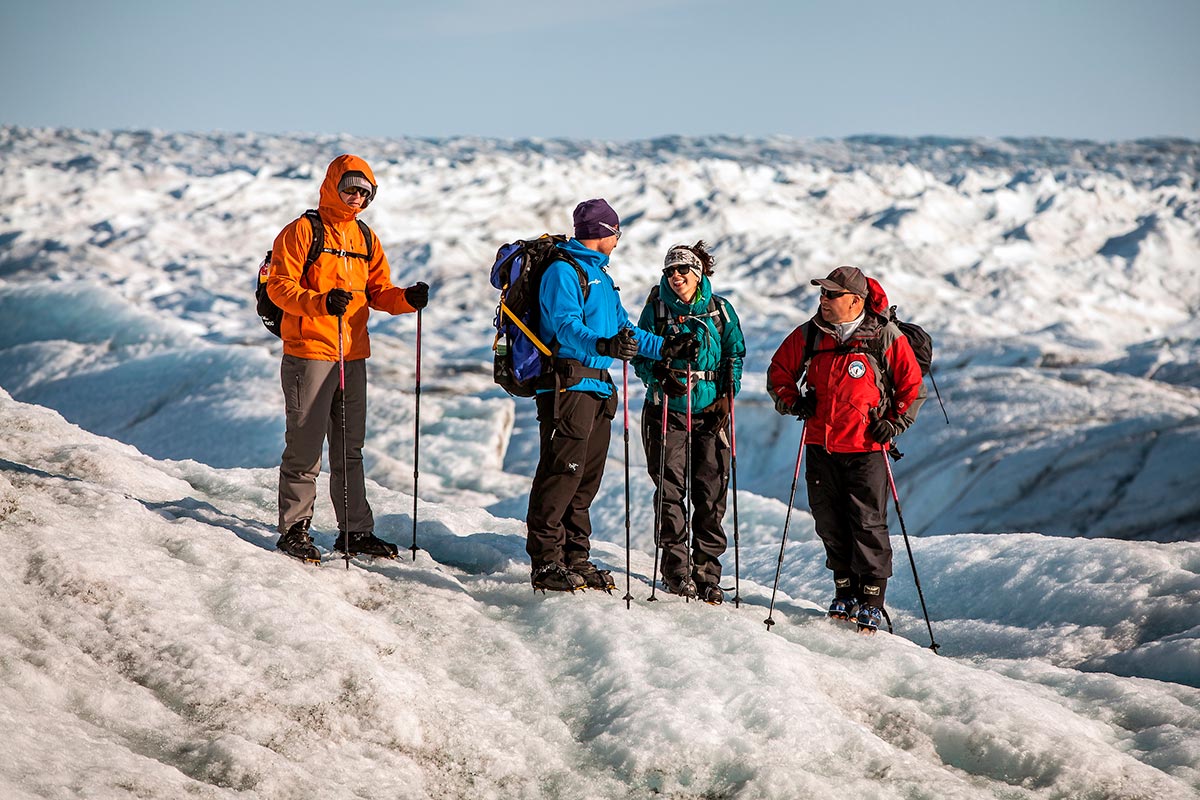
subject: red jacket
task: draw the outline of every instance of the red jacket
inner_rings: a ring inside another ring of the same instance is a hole
[[[366,326],[370,308],[396,314],[415,311],[405,298],[405,290],[391,284],[389,267],[382,245],[375,240],[371,262],[324,252],[301,278],[303,265],[312,241],[312,225],[302,217],[288,225],[277,237],[272,248],[272,261],[266,286],[268,295],[283,312],[281,334],[286,354],[313,360],[336,361],[338,357],[338,319],[326,311],[325,296],[333,287],[352,291],[353,297],[343,318],[343,345],[345,360],[365,359],[371,354]],[[324,226],[324,245],[325,249],[365,253],[366,247],[362,232],[355,221],[356,211],[342,201],[337,189],[343,175],[350,170],[360,170],[372,184],[376,183],[373,172],[363,159],[352,155],[340,155],[330,164],[320,190],[319,212]]]
[[[845,346],[838,347],[831,328],[818,315],[794,330],[783,342],[774,355],[767,372],[768,390],[778,406],[791,405],[799,398],[798,382],[805,367],[805,346],[809,326],[815,325],[818,332],[804,382],[816,392],[816,412],[805,424],[804,443],[822,446],[829,452],[865,452],[885,449],[867,432],[871,409],[878,409],[882,416],[905,429],[913,422],[924,395],[922,375],[911,346],[898,327],[873,313],[867,313],[865,319]],[[887,403],[886,384],[877,369],[887,369],[893,403]],[[884,364],[878,366],[870,352],[884,352]]]

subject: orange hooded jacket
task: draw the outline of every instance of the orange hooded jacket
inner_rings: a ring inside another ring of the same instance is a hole
[[[405,290],[391,284],[389,267],[382,245],[376,240],[370,262],[323,252],[302,277],[303,267],[313,237],[311,224],[301,217],[284,228],[275,239],[266,291],[283,312],[281,331],[285,354],[307,359],[333,361],[338,360],[338,319],[326,311],[326,295],[333,287],[352,291],[353,297],[344,315],[343,332],[344,359],[349,360],[366,359],[370,354],[367,323],[370,308],[394,314],[416,311],[405,299]],[[331,162],[320,190],[319,213],[324,226],[324,249],[366,254],[365,238],[355,220],[357,212],[341,200],[338,188],[341,179],[347,171],[360,171],[373,185],[377,185],[372,170],[364,160],[354,155],[340,155]]]

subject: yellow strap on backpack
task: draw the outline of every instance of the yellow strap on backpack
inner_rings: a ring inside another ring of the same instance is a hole
[[[553,354],[524,323],[501,301],[500,308],[509,318],[531,341],[545,356],[549,357]]]

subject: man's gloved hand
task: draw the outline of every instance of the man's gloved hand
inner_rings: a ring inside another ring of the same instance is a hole
[[[785,416],[792,415],[801,420],[807,420],[815,414],[817,401],[815,391],[809,386],[807,393],[801,395],[794,401],[789,402],[781,398],[776,399],[775,407],[778,413]]]
[[[686,396],[687,388],[685,381],[681,379],[677,373],[669,369],[664,362],[656,362],[651,371],[667,396],[673,398]]]
[[[618,333],[611,337],[599,339],[596,344],[596,348],[599,355],[626,361],[633,359],[638,354],[638,344],[630,328],[622,328]]]
[[[878,409],[872,409],[869,413],[870,421],[868,425],[868,431],[872,438],[881,444],[887,444],[903,431],[897,423],[881,418]]]
[[[666,337],[660,351],[663,360],[682,360],[690,362],[697,358],[699,351],[699,343],[694,334],[690,332],[684,332],[676,335]]]
[[[325,306],[328,314],[341,317],[344,314],[353,297],[352,293],[344,289],[338,288],[334,288],[327,293],[325,300]]]
[[[429,286],[423,282],[418,282],[405,289],[405,300],[415,309],[420,310],[427,306],[429,297]]]

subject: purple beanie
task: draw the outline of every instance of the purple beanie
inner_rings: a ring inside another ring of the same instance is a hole
[[[601,239],[614,235],[614,229],[619,229],[620,222],[616,213],[604,199],[597,198],[585,201],[579,204],[574,211],[573,217],[575,238],[581,240],[588,240]],[[604,225],[609,225],[612,229],[605,228]]]

